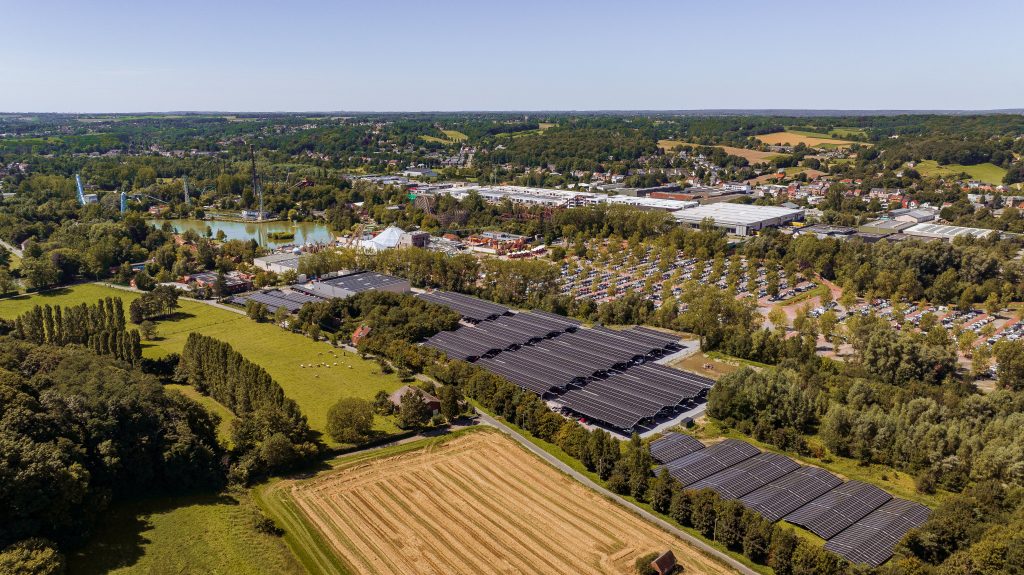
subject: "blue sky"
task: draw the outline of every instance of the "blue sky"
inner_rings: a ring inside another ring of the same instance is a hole
[[[119,112],[186,110],[257,111],[336,111],[680,109],[735,108],[896,109],[987,109],[1024,107],[1024,44],[1021,40],[1024,1],[778,0],[662,1],[432,1],[364,0],[359,2],[232,0],[123,1],[0,1],[0,111]]]

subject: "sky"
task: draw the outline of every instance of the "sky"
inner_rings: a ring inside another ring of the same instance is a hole
[[[839,1],[667,0],[663,1],[489,0],[234,1],[0,0],[0,112],[335,111],[813,109],[947,109],[970,110],[1024,108],[1024,0],[869,0]]]

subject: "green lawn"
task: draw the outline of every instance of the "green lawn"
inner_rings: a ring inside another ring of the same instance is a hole
[[[973,179],[992,184],[1001,184],[1007,170],[991,163],[986,163],[968,166],[956,164],[940,165],[935,160],[925,160],[916,164],[915,169],[924,177],[954,177],[962,173],[967,173]]]
[[[440,130],[445,134],[449,140],[454,141],[463,141],[468,139],[467,135],[459,131],[455,130]]]
[[[325,431],[327,410],[342,397],[372,399],[378,390],[393,391],[402,385],[397,375],[383,375],[376,362],[360,359],[357,355],[334,348],[325,342],[315,342],[304,336],[286,331],[270,323],[256,323],[245,316],[194,301],[182,299],[175,319],[157,322],[158,341],[143,343],[143,356],[154,358],[182,350],[189,333],[195,331],[227,342],[248,359],[262,366],[283,388],[287,396],[296,401],[314,430]],[[0,300],[0,317],[10,319],[38,304],[73,305],[84,302],[92,303],[105,296],[121,297],[126,306],[139,294],[95,284],[82,284],[41,294],[26,295]],[[376,429],[386,433],[397,433],[397,427],[389,419],[377,418]],[[331,367],[303,367],[299,366],[326,363]],[[323,436],[328,445],[336,446],[328,437]]]
[[[260,533],[253,528],[253,520],[258,510],[245,496],[213,495],[160,498],[116,506],[106,513],[103,521],[88,544],[68,558],[68,573],[72,575],[201,573],[206,574],[300,575],[307,573],[291,553],[282,539]]]

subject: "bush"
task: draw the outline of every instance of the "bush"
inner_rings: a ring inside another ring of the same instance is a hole
[[[330,436],[336,441],[344,443],[356,443],[364,440],[372,429],[374,413],[374,405],[368,401],[352,397],[341,399],[329,409],[328,414],[327,430]]]
[[[652,552],[636,559],[635,564],[635,572],[639,575],[657,575],[657,571],[650,565],[659,555],[657,552]]]
[[[42,538],[29,538],[13,544],[0,551],[0,573],[7,575],[58,575],[65,572],[65,561],[63,556],[50,541]]]

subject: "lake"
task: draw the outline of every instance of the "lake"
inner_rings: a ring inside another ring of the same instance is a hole
[[[170,220],[154,219],[147,219],[147,223],[159,228],[166,222],[170,224],[178,234],[191,229],[201,236],[205,236],[208,225],[215,238],[219,230],[223,230],[227,238],[243,240],[256,239],[260,245],[273,248],[281,245],[331,242],[336,238],[325,223],[279,221],[256,223],[258,222],[246,222],[188,219],[174,219]],[[266,239],[269,232],[294,232],[294,239],[277,241]]]

